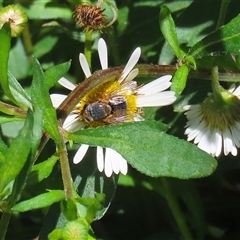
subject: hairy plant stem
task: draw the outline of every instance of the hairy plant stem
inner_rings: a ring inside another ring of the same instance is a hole
[[[74,196],[72,181],[71,173],[70,170],[69,161],[67,155],[67,151],[63,136],[61,135],[62,136],[62,140],[58,145],[58,151],[60,159],[60,163],[62,176],[63,184],[66,197],[72,199]]]

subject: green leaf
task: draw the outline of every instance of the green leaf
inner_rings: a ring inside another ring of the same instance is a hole
[[[63,239],[62,238],[62,231],[64,230],[60,229],[55,229],[47,236],[49,240]]]
[[[182,92],[185,88],[188,75],[189,71],[188,67],[185,65],[183,65],[179,67],[175,73],[172,80],[171,90],[174,91],[176,96],[178,97]]]
[[[182,59],[184,56],[185,55],[180,48],[179,45],[176,32],[175,25],[170,12],[167,6],[165,5],[163,5],[160,10],[159,21],[160,28],[165,39],[172,48],[174,52],[178,59]]]
[[[31,63],[32,62],[28,59],[32,56],[27,55],[26,49],[24,48],[24,44],[21,37],[20,39],[20,37],[16,39],[16,44],[11,48],[9,58],[9,69],[14,76],[18,79],[22,79],[25,78],[30,75]]]
[[[24,121],[25,119],[18,117],[9,116],[5,115],[7,116],[1,116],[0,114],[0,124],[8,123],[9,122]]]
[[[12,209],[13,211],[24,212],[31,210],[36,209],[42,208],[50,206],[54,203],[58,202],[64,199],[65,197],[64,191],[62,190],[50,190],[49,192],[41,194],[33,198],[19,203],[15,205]]]
[[[83,129],[73,134],[69,134],[70,139],[82,143],[94,146],[100,146],[113,148],[123,156],[131,165],[144,174],[155,177],[164,176],[168,176],[185,179],[202,177],[210,175],[215,169],[217,165],[217,161],[205,152],[199,149],[194,145],[185,141],[169,135],[161,131],[161,125],[157,122],[150,122],[145,121],[141,122],[121,124],[93,129]]]
[[[65,216],[67,220],[72,221],[72,220],[76,220],[78,216],[77,215],[77,209],[76,202],[74,200],[70,199],[66,199],[63,201],[61,201],[61,210],[64,215]]]
[[[47,88],[49,89],[54,86],[57,81],[65,74],[66,74],[70,67],[71,63],[71,61],[68,61],[68,62],[56,65],[57,66],[50,67],[50,68],[46,70],[45,74],[46,84]]]
[[[12,93],[17,101],[19,106],[22,106],[26,108],[32,109],[31,99],[29,95],[27,93],[22,87],[17,80],[12,74],[11,72],[8,72],[9,81],[9,85]]]
[[[19,134],[13,141],[11,145],[5,155],[5,157],[6,161],[0,167],[0,174],[1,178],[0,185],[0,192],[2,192],[7,185],[11,181],[16,178],[16,177],[19,173],[23,167],[29,155],[31,149],[32,139],[33,118],[31,114],[29,113],[23,128],[21,130]]]
[[[36,0],[29,4],[25,7],[24,8],[24,4],[22,7],[25,11],[28,16],[29,19],[39,19],[37,20],[44,19],[58,19],[59,17],[64,18],[71,19],[72,17],[72,11],[70,8],[66,7],[62,4],[48,0],[43,1],[41,0]]]
[[[105,195],[100,193],[96,194],[95,198],[81,198],[83,197],[77,198],[77,200],[78,202],[86,207],[87,211],[86,214],[87,215],[83,217],[90,223],[94,220],[97,212],[103,208],[103,204],[105,199]]]
[[[33,50],[34,55],[36,58],[40,58],[41,57],[45,54],[51,52],[53,48],[56,43],[57,43],[59,37],[50,35],[51,36],[46,36],[42,39],[38,40],[38,42],[34,45]]]
[[[4,164],[5,158],[4,156],[8,149],[7,145],[5,144],[1,138],[0,136],[0,169],[3,162]]]
[[[239,55],[240,53],[240,46],[239,48],[240,36],[239,28],[240,22],[240,15],[239,15],[233,19],[227,24],[220,28],[218,30],[207,36],[193,46],[188,55],[192,55],[195,59],[200,58],[204,56],[212,55],[214,53],[223,53],[227,52],[234,53]]]
[[[61,138],[58,130],[58,126],[57,121],[56,112],[52,104],[49,93],[45,84],[45,77],[41,67],[38,61],[35,58],[33,66],[33,73],[32,94],[32,100],[35,111],[40,111],[42,116],[42,120],[44,128],[50,135],[54,140],[57,144]]]
[[[59,157],[56,156],[54,155],[48,159],[43,162],[40,163],[33,166],[30,173],[28,177],[27,185],[35,185],[35,184],[40,182],[46,178],[50,175],[52,171],[54,166],[59,158]]]
[[[98,171],[95,158],[92,157],[78,165],[72,164],[71,171],[72,177],[74,181],[74,185],[77,190],[78,194],[83,198],[99,198],[99,194],[105,196],[104,203],[100,198],[99,200],[102,204],[101,209],[97,211],[94,220],[102,218],[108,209],[113,198],[116,190],[117,182],[117,176],[107,177],[103,174]],[[58,205],[54,205],[50,207],[41,230],[39,239],[46,239],[49,232],[56,228],[61,228],[65,225],[67,221],[66,217],[62,214]],[[77,206],[79,215],[82,216],[88,216],[88,206],[78,204]],[[89,216],[92,212],[92,209],[90,209]]]

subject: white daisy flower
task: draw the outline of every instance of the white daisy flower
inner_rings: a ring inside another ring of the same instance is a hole
[[[143,86],[139,87],[135,81],[131,81],[138,75],[139,70],[137,68],[133,69],[140,57],[141,50],[138,46],[132,54],[121,75],[118,79],[113,80],[100,84],[84,96],[76,107],[72,114],[68,116],[63,125],[63,128],[68,131],[75,131],[82,128],[89,127],[95,127],[118,123],[138,121],[144,120],[141,115],[142,114],[141,107],[162,106],[171,105],[176,99],[174,91],[163,91],[170,87],[171,83],[170,81],[172,77],[170,75],[166,75],[155,80]],[[104,171],[107,177],[109,177],[114,173],[116,174],[121,173],[125,175],[128,169],[127,162],[119,153],[112,149],[108,148],[103,148],[97,145],[97,166],[100,172]],[[108,69],[108,56],[106,42],[100,38],[98,42],[98,53],[102,69]],[[74,157],[73,162],[76,164],[80,162],[84,157],[90,145],[82,144]],[[86,77],[91,76],[91,72],[85,56],[81,52],[79,58],[80,64]],[[51,96],[54,107],[58,107],[67,96],[58,94],[52,94]],[[74,89],[76,86],[64,78],[60,78],[59,82],[61,85],[70,90]]]
[[[185,106],[184,110],[188,111],[185,114],[188,120],[186,127],[185,133],[188,141],[193,141],[201,149],[205,151],[215,157],[219,157],[223,150],[224,155],[228,155],[230,152],[233,156],[237,156],[237,149],[240,145],[240,115],[239,111],[240,107],[240,87],[235,88],[233,85],[228,91],[223,89],[221,91],[221,96],[214,94],[210,94],[205,100],[202,104],[190,105]]]

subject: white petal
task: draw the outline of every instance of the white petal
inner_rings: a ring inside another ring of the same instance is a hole
[[[89,145],[83,144],[82,144],[75,155],[73,159],[73,163],[76,164],[78,164],[81,160],[82,162],[82,160],[86,154],[87,151],[89,147]]]
[[[216,157],[220,156],[220,155],[222,151],[222,144],[223,142],[221,132],[218,130],[216,130],[216,135],[215,144],[216,148],[215,151],[215,155]]]
[[[86,58],[84,54],[80,53],[79,56],[79,61],[82,69],[86,77],[87,78],[91,76],[91,72]]]
[[[121,171],[120,170],[119,155],[115,150],[111,149],[108,150],[112,153],[110,154],[111,156],[111,163],[113,171],[116,175],[117,174]]]
[[[232,93],[239,98],[240,96],[240,86],[238,86]]]
[[[110,150],[112,149],[106,148],[105,155],[105,162],[104,171],[106,176],[109,177],[112,175],[113,171],[111,161],[111,152]]]
[[[223,134],[224,148],[224,155],[228,155],[231,152],[232,155],[235,156],[237,155],[237,149],[234,143],[233,142],[232,135],[229,129],[226,129]]]
[[[76,114],[70,114],[66,119],[63,125],[63,129],[65,129],[67,131],[73,132],[83,128],[85,127],[85,124],[79,120],[79,116]]]
[[[104,168],[104,159],[103,148],[99,146],[97,146],[97,166],[99,171],[102,172]]]
[[[219,155],[221,152],[221,147],[220,149],[220,153],[219,150],[219,146],[222,144],[219,141],[219,139],[222,140],[221,134],[219,137],[218,130],[217,132],[215,128],[213,131],[209,131],[209,135],[208,138],[209,136],[208,142],[209,140],[209,154],[211,154],[213,156],[219,156]]]
[[[124,82],[128,82],[133,80],[138,74],[139,73],[139,69],[135,68],[137,69],[133,69],[125,79]]]
[[[63,77],[59,79],[58,82],[59,84],[68,89],[72,91],[74,89],[75,89],[76,86],[71,82],[66,79],[66,78]]]
[[[138,94],[151,94],[160,92],[164,90],[165,90],[171,86],[171,82],[170,81],[172,77],[171,75],[165,75],[143,86],[138,90]]]
[[[119,154],[120,156],[119,155],[120,168],[120,172],[124,175],[126,175],[128,170],[128,165],[126,160]]]
[[[63,101],[67,98],[67,95],[59,94],[51,94],[50,97],[54,108],[58,108]]]
[[[239,149],[240,145],[240,133],[238,129],[238,125],[236,121],[235,126],[233,129],[231,129],[234,145],[235,144]]]
[[[164,106],[172,104],[176,99],[175,94],[173,91],[164,91],[166,92],[157,93],[150,95],[138,95],[137,98],[137,107],[149,107],[160,106]]]
[[[141,50],[139,46],[138,48],[136,48],[130,57],[130,58],[127,63],[123,71],[121,76],[118,81],[121,82],[124,80],[131,71],[138,61],[140,57],[141,53]]]
[[[108,55],[106,43],[101,37],[98,42],[98,52],[101,65],[102,69],[107,69],[108,67]]]
[[[207,130],[201,135],[201,139],[199,139],[199,142],[198,147],[203,150],[210,154],[210,143],[209,141],[210,137],[210,133],[209,129],[205,129]]]

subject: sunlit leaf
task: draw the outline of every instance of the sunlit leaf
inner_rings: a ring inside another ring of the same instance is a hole
[[[183,65],[179,67],[175,73],[172,80],[171,90],[174,91],[176,96],[179,96],[182,92],[184,89],[186,85],[189,70],[188,67],[185,65]]]
[[[34,106],[36,111],[38,110],[42,112],[42,119],[43,125],[46,130],[51,136],[54,140],[56,142],[58,142],[61,137],[60,136],[58,129],[57,119],[56,116],[56,112],[52,105],[50,97],[47,88],[45,84],[45,77],[41,67],[38,61],[35,59],[33,67],[34,72],[33,73],[32,95],[33,106]]]
[[[191,55],[196,59],[197,58],[202,58],[200,57],[211,55],[215,53],[224,53],[228,52],[238,54],[240,54],[240,46],[239,48],[240,36],[239,28],[240,20],[240,15],[239,15],[233,19],[227,24],[220,28],[218,30],[207,36],[193,46],[189,53]]]
[[[176,32],[175,25],[170,12],[166,5],[163,5],[161,8],[159,18],[159,25],[162,32],[165,38],[165,39],[172,48],[174,52],[178,59],[182,59],[184,56],[184,54],[180,48],[179,45]]]
[[[185,179],[202,177],[210,175],[215,169],[217,165],[215,159],[192,144],[161,131],[161,125],[156,122],[150,122],[144,121],[142,122],[131,123],[98,128],[94,129],[86,129],[78,131],[74,134],[70,134],[71,139],[80,143],[85,143],[94,146],[100,146],[113,148],[120,153],[131,165],[144,174],[155,177],[162,176],[170,176]]]

